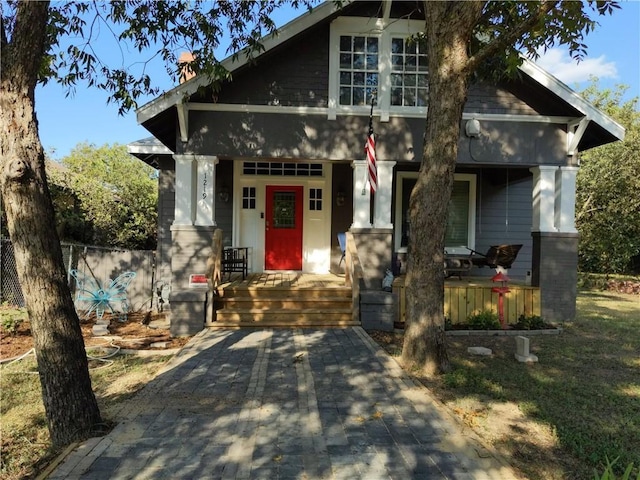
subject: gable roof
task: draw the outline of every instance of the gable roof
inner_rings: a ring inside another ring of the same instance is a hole
[[[316,7],[279,28],[275,35],[264,37],[261,41],[264,48],[264,52],[268,52],[282,44],[308,28],[327,18],[341,10],[334,2],[328,1]],[[179,103],[184,99],[197,92],[199,88],[208,86],[210,79],[206,76],[199,75],[176,87],[141,107],[137,111],[138,122],[142,124],[147,120]],[[220,63],[228,72],[233,72],[248,64],[250,60],[245,56],[239,56],[235,59],[231,55]],[[352,2],[344,2],[347,4]]]
[[[565,84],[533,62],[524,57],[520,70],[537,84],[550,92],[554,97],[579,113],[575,123],[569,126],[575,129],[573,144],[567,147],[570,155],[576,149],[584,150],[623,139],[626,131],[623,127],[583,98]],[[186,113],[185,102],[201,88],[209,86],[210,80],[207,76],[199,75],[176,87],[137,109],[137,120],[171,150],[175,151],[177,125],[181,124]],[[261,40],[264,50],[259,57],[279,47],[307,29],[333,16],[337,17],[349,5],[355,2],[348,1],[340,8],[333,1],[327,1],[282,26],[275,35],[265,37]],[[230,56],[221,62],[222,66],[232,73],[249,64],[250,59],[245,56]],[[385,2],[384,15],[388,17],[391,2]]]

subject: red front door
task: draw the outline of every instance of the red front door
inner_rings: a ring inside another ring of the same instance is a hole
[[[303,186],[266,186],[266,210],[265,233],[265,270],[302,270],[302,252]]]

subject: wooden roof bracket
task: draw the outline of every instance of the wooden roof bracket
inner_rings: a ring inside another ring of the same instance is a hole
[[[180,134],[180,140],[185,144],[188,140],[188,116],[189,111],[188,107],[186,103],[177,103],[176,106],[178,117],[179,128]]]
[[[567,156],[574,156],[578,148],[579,143],[583,136],[590,121],[590,118],[587,116],[582,117],[582,118],[572,121],[567,124]]]

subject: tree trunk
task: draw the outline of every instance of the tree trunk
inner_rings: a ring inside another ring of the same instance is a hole
[[[28,311],[34,342],[45,410],[52,441],[57,447],[88,437],[102,421],[91,385],[86,354],[79,322],[69,290],[61,249],[55,226],[53,207],[46,179],[44,153],[39,137],[34,105],[34,93],[39,69],[43,63],[49,7],[48,2],[20,2],[15,27],[9,39],[2,31],[2,51],[0,81],[0,124],[2,135],[0,142],[0,181],[9,234],[14,247],[17,271]]]
[[[407,322],[402,358],[406,365],[418,367],[428,374],[442,373],[449,369],[444,330],[444,241],[448,208],[453,184],[461,119],[468,88],[468,47],[473,27],[481,14],[483,2],[425,2],[427,51],[429,64],[429,101],[423,158],[417,181],[410,198],[409,214],[411,235],[409,240],[406,285],[407,302],[406,309]]]

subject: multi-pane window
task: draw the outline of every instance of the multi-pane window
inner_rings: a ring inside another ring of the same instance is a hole
[[[330,37],[329,118],[340,112],[350,111],[361,113],[370,104],[375,93],[375,106],[382,117],[386,117],[390,111],[423,115],[426,108],[428,96],[428,66],[426,50],[419,34],[424,31],[424,21],[415,19],[401,20],[395,19],[387,21],[361,17],[339,17],[332,22]]]
[[[475,208],[476,176],[469,174],[456,174],[448,210],[445,238],[445,249],[450,253],[468,253],[467,247],[474,249],[476,217]],[[417,180],[417,173],[400,172],[398,188],[401,196],[396,215],[401,220],[400,227],[396,241],[398,247],[407,246],[411,235],[409,219],[409,210],[410,196]]]
[[[341,35],[339,42],[339,105],[365,105],[370,103],[373,92],[378,89],[379,81],[379,38],[371,36],[359,36]]]
[[[256,209],[256,187],[242,187],[242,209]]]
[[[322,189],[316,188],[311,188],[309,191],[309,210],[314,211],[322,211]]]
[[[310,176],[319,177],[323,175],[323,164],[284,162],[243,162],[243,175],[250,175],[297,176]]]
[[[427,57],[424,52],[425,48],[412,38],[391,38],[391,106],[426,106],[428,94]]]
[[[450,248],[463,248],[469,245],[469,209],[470,183],[467,181],[454,181],[452,193],[448,211],[446,232],[445,235],[445,245]]]

